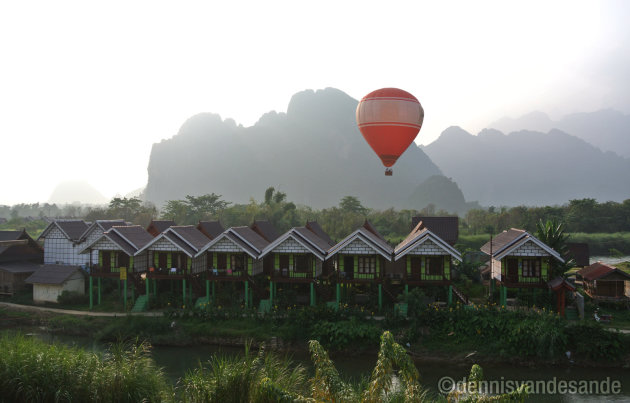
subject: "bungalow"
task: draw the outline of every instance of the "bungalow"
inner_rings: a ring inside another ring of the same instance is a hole
[[[330,249],[325,259],[332,260],[338,275],[336,290],[336,301],[340,303],[340,285],[359,284],[378,284],[378,307],[382,309],[382,279],[385,263],[392,261],[393,249],[370,223],[366,220],[364,224]]]
[[[394,261],[405,261],[404,281],[406,293],[409,285],[425,286],[430,285],[448,286],[448,303],[452,304],[453,300],[452,269],[454,260],[461,262],[462,260],[460,253],[450,245],[426,227],[421,220],[407,237],[394,249]]]
[[[560,254],[526,231],[512,228],[499,234],[481,247],[481,251],[490,256],[491,278],[490,284],[492,292],[496,281],[500,286],[500,305],[507,305],[507,288],[521,289],[526,288],[534,288],[534,304],[535,302],[537,289],[548,289],[548,283],[550,279],[550,259],[555,259],[560,262],[564,262]]]
[[[84,275],[80,268],[76,266],[60,265],[45,265],[36,271],[24,281],[33,285],[33,301],[37,303],[50,302],[56,303],[59,296],[65,291],[76,292],[83,295],[85,291],[85,286]]]
[[[0,295],[12,295],[19,291],[23,290],[26,286],[25,280],[36,271],[42,268],[40,264],[27,261],[18,261],[16,262],[6,262],[0,263]]]
[[[173,226],[176,226],[176,223],[172,220],[152,220],[146,230],[153,236],[156,237],[167,229]]]
[[[630,289],[627,282],[630,280],[630,274],[617,268],[601,262],[597,262],[584,268],[577,272],[578,278],[581,277],[583,281],[584,292],[595,300],[626,301],[630,295]]]
[[[315,231],[320,232],[325,238],[330,239],[316,223],[310,223],[310,226],[298,227],[293,228],[268,245],[262,252],[260,257],[273,256],[273,269],[270,273],[270,287],[274,288],[276,283],[297,283],[310,284],[310,305],[315,306],[315,281],[321,275],[326,253],[331,246],[326,240],[319,237]],[[270,292],[271,302],[274,294]]]
[[[38,239],[44,241],[44,264],[76,265],[74,266],[85,265],[89,262],[89,256],[83,254],[79,254],[80,249],[81,237],[85,233],[89,226],[85,221],[81,220],[55,220],[46,227]]]
[[[260,255],[269,242],[249,227],[245,226],[228,228],[208,243],[196,254],[196,258],[201,259],[206,265],[202,268],[206,273],[206,302],[215,301],[215,283],[220,282],[244,282],[244,298],[246,306],[252,306],[253,300],[249,287],[251,277],[263,273],[263,260],[260,259]],[[210,284],[212,288],[212,295],[210,295]]]
[[[104,232],[108,230],[114,226],[125,226],[128,224],[123,220],[95,220],[86,230],[80,237],[80,243],[84,243],[89,244],[93,243],[96,239],[100,238]],[[98,257],[98,251],[94,250],[91,259],[91,263],[97,261]]]
[[[115,278],[124,281],[124,300],[125,306],[127,289],[126,282],[128,274],[132,275],[132,280],[138,280],[134,275],[146,271],[148,267],[147,255],[143,254],[136,257],[135,254],[143,247],[154,239],[144,228],[138,225],[113,226],[91,242],[85,244],[79,253],[90,255],[89,289],[90,297],[90,310],[93,306],[92,287],[93,278],[97,278],[97,286],[98,304],[101,304],[101,278]]]
[[[192,287],[197,286],[197,293],[200,293],[199,287],[193,274],[203,272],[206,264],[204,255],[199,255],[200,250],[208,244],[208,238],[201,232],[192,226],[171,226],[137,251],[134,255],[136,257],[145,256],[149,267],[146,276],[146,280],[171,280],[171,285],[173,284],[172,280],[182,280],[182,294],[185,305],[187,301],[187,292],[190,299],[192,299]],[[154,281],[154,292],[157,292],[157,282]],[[187,280],[189,280],[190,291],[187,288]]]

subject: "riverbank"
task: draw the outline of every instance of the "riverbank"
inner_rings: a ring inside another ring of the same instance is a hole
[[[304,353],[308,348],[308,340],[316,339],[336,354],[353,355],[374,354],[378,348],[378,337],[383,330],[391,330],[395,337],[415,360],[427,362],[445,362],[469,365],[473,363],[490,364],[505,364],[528,367],[539,365],[567,367],[573,366],[627,368],[630,339],[628,335],[609,331],[597,324],[585,323],[569,323],[555,315],[548,313],[525,314],[486,308],[473,312],[458,309],[430,310],[417,317],[405,318],[387,315],[380,320],[360,318],[355,311],[335,312],[312,309],[282,313],[261,318],[254,314],[242,314],[238,317],[227,315],[220,317],[198,317],[193,314],[161,316],[156,313],[149,315],[91,315],[87,312],[68,314],[47,308],[19,307],[3,304],[0,308],[0,329],[37,329],[47,333],[85,337],[102,342],[130,339],[148,340],[154,346],[184,346],[207,345],[241,347],[249,344],[255,348],[264,344],[267,349],[295,353]],[[571,351],[571,359],[566,356],[565,351]]]

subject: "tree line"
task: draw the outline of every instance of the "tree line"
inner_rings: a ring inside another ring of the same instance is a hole
[[[281,233],[295,226],[305,225],[306,221],[317,221],[334,240],[339,240],[351,233],[367,219],[392,243],[397,243],[405,237],[411,229],[412,216],[442,216],[450,214],[431,205],[421,210],[397,210],[392,208],[385,210],[376,210],[368,208],[356,197],[348,195],[342,198],[337,206],[317,210],[305,205],[298,205],[288,200],[286,193],[269,186],[260,202],[253,198],[247,204],[236,204],[223,200],[222,196],[213,193],[199,196],[188,195],[183,199],[168,200],[160,211],[153,203],[143,201],[137,197],[129,198],[114,197],[107,206],[97,207],[69,205],[60,207],[53,204],[22,204],[11,207],[0,205],[0,217],[9,215],[9,224],[16,228],[27,227],[32,228],[34,224],[27,225],[24,215],[41,219],[45,217],[82,218],[89,221],[100,219],[120,219],[146,227],[152,219],[170,219],[181,225],[195,225],[202,220],[218,220],[226,227],[251,224],[255,220],[269,220]],[[630,198],[620,203],[610,202],[599,203],[594,199],[575,199],[561,206],[527,207],[495,207],[471,209],[460,220],[460,235],[468,235],[496,233],[512,227],[521,228],[534,233],[539,222],[553,221],[563,223],[566,232],[601,233],[630,232]]]

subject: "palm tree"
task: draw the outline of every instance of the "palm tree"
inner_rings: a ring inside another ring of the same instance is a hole
[[[541,218],[537,224],[537,238],[560,254],[565,261],[564,264],[554,259],[551,262],[551,278],[562,275],[571,268],[575,266],[575,262],[574,259],[569,257],[569,251],[567,242],[569,238],[569,235],[565,233],[564,224],[554,219],[548,220],[544,223]]]

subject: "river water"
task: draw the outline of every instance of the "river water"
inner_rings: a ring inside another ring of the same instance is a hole
[[[630,369],[590,368],[571,366],[567,361],[566,365],[553,367],[549,366],[521,367],[504,364],[482,364],[487,385],[494,392],[508,391],[518,382],[533,382],[533,386],[543,393],[532,395],[528,402],[607,402],[611,401],[630,402]],[[243,348],[208,346],[203,345],[191,347],[167,347],[157,346],[153,348],[152,355],[158,366],[162,367],[166,376],[173,382],[190,370],[207,361],[215,354],[234,355],[243,355]],[[421,383],[435,392],[442,392],[441,388],[449,388],[453,382],[463,381],[470,371],[470,364],[428,361],[415,361],[421,376]],[[363,377],[368,377],[376,361],[376,354],[346,356],[342,355],[331,356],[342,377],[347,380],[357,380]],[[86,338],[52,335],[42,333],[36,335],[48,341],[56,341],[96,351],[102,351],[106,346]],[[312,373],[313,368],[307,352],[291,354],[293,361],[303,365]],[[580,393],[558,393],[563,391]]]

